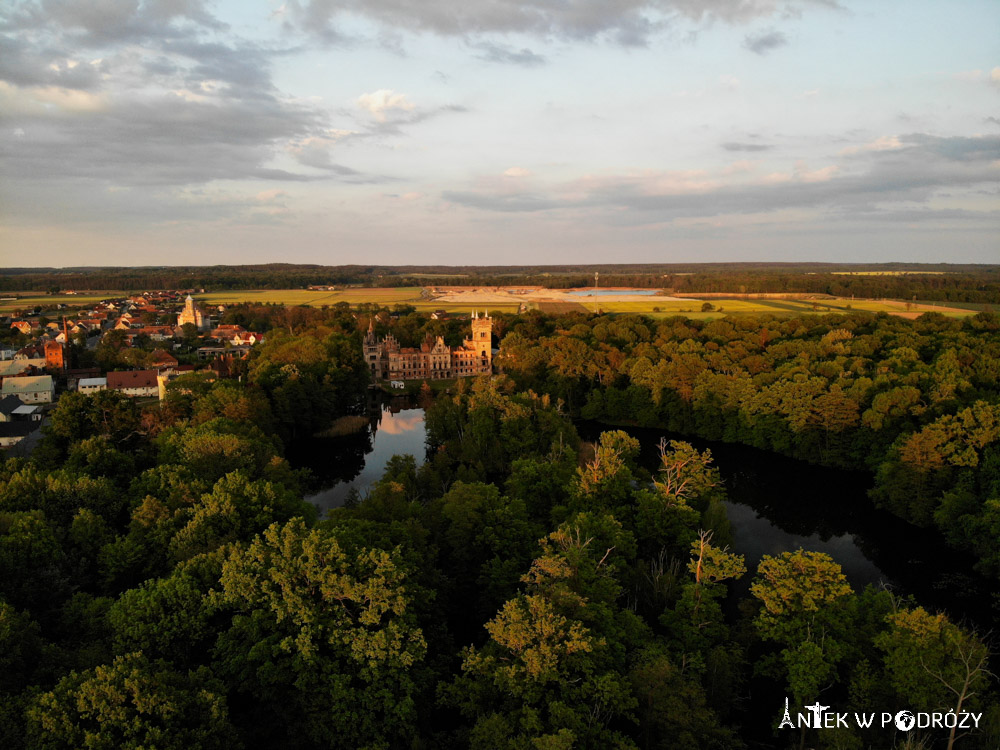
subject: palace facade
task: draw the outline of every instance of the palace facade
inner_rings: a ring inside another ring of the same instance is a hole
[[[440,336],[433,340],[428,336],[420,347],[400,347],[398,340],[390,334],[380,340],[376,338],[372,321],[364,341],[364,358],[375,380],[444,379],[475,376],[492,373],[492,320],[487,313],[483,315],[474,312],[471,317],[472,337],[464,340],[460,347],[448,347]]]

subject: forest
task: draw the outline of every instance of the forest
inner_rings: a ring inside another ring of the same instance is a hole
[[[31,459],[7,459],[0,467],[0,746],[7,748],[473,748],[565,750],[571,748],[995,748],[1000,742],[1000,708],[988,634],[884,587],[852,588],[833,557],[801,550],[765,557],[755,569],[731,550],[723,484],[711,453],[679,440],[662,442],[655,472],[638,464],[639,442],[615,426],[639,424],[760,447],[811,462],[874,472],[874,502],[974,553],[983,572],[1000,575],[996,541],[1000,527],[1000,317],[984,312],[960,322],[929,313],[914,321],[864,314],[698,321],[627,316],[498,316],[495,331],[502,337],[498,375],[466,380],[426,402],[427,455],[394,457],[374,488],[321,518],[303,497],[311,480],[287,449],[356,408],[368,382],[360,344],[369,317],[346,309],[300,310],[244,306],[229,315],[257,317],[270,329],[237,382],[190,374],[173,380],[162,404],[148,409],[114,393],[63,394]],[[934,712],[976,716],[976,727],[777,729],[786,695],[794,713],[818,701],[839,711]],[[433,331],[457,337],[457,324],[402,311],[378,316],[380,333],[392,329],[405,344]],[[597,442],[582,442],[572,420],[579,415],[608,423]],[[735,581],[750,581],[746,595],[734,594]]]
[[[795,293],[993,305],[1000,304],[1000,266],[935,264],[721,263],[683,264],[614,264],[590,266],[331,266],[280,264],[228,266],[123,268],[5,269],[0,278],[0,292],[88,290],[206,289],[210,291],[303,288],[310,285],[352,285],[366,287],[403,287],[433,285],[494,286],[537,286],[562,289],[593,286],[595,270],[604,286],[654,288],[676,293],[724,293],[736,296],[755,293]]]

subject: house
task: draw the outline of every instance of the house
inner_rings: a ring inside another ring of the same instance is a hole
[[[79,380],[77,387],[78,392],[86,394],[90,394],[105,390],[107,389],[107,377],[92,377],[90,378],[83,378]]]
[[[10,449],[16,446],[37,431],[40,425],[39,422],[29,421],[18,421],[14,422],[4,422],[0,423],[0,448]]]
[[[31,334],[33,328],[31,322],[23,320],[17,320],[12,322],[10,327],[17,330],[21,333],[27,335]]]
[[[40,422],[43,416],[43,407],[38,404],[24,404],[12,410],[12,421]]]
[[[46,364],[46,369],[54,371],[61,371],[66,369],[66,354],[64,344],[54,341],[47,341],[44,345],[44,349]]]
[[[107,390],[114,390],[130,397],[154,397],[158,395],[157,378],[158,371],[153,369],[147,370],[125,371],[115,371],[107,373],[106,384]]]
[[[48,375],[38,376],[17,376],[5,378],[0,389],[0,395],[16,395],[23,403],[51,403],[54,399],[54,384],[52,376]]]
[[[176,367],[179,361],[169,353],[163,349],[155,349],[151,354],[151,360],[149,363],[150,367],[160,370],[165,368]]]
[[[221,341],[230,339],[235,335],[244,333],[247,331],[242,326],[234,324],[222,324],[215,327],[210,333],[210,337],[217,339]]]
[[[0,379],[19,375],[38,374],[45,368],[46,364],[45,357],[32,359],[22,358],[18,358],[0,361]]]
[[[78,386],[79,381],[86,378],[95,378],[100,376],[100,370],[97,368],[79,368],[75,369],[70,369],[66,371],[67,381],[67,388],[70,390],[76,390]]]
[[[22,401],[15,395],[8,395],[0,398],[0,423],[14,421],[13,414],[16,409],[24,405]]]
[[[163,341],[174,337],[175,331],[174,327],[166,326],[143,326],[136,328],[131,328],[126,336],[131,345],[136,336],[145,335],[155,341]]]
[[[23,360],[40,359],[44,361],[45,355],[44,346],[40,344],[30,345],[18,350],[14,357],[15,360]]]

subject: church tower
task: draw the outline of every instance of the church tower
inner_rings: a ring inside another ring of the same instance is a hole
[[[188,295],[183,309],[179,315],[177,325],[179,327],[189,323],[194,324],[199,331],[207,330],[207,326],[203,315],[196,305],[191,295]]]
[[[381,364],[380,347],[374,331],[374,318],[370,318],[368,330],[363,342],[363,349],[365,362],[368,366],[373,378],[378,379],[381,375]]]
[[[485,372],[492,372],[492,321],[487,312],[482,316],[477,312],[472,313],[472,337],[471,341],[477,353],[477,359]]]

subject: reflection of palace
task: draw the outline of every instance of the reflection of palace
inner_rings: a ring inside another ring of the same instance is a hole
[[[487,313],[483,315],[473,313],[471,319],[472,337],[465,339],[460,347],[448,347],[440,336],[433,340],[428,336],[420,347],[400,347],[399,343],[391,333],[380,341],[376,339],[372,321],[364,341],[364,357],[374,378],[383,380],[438,379],[465,377],[487,374],[492,371],[492,320]]]

